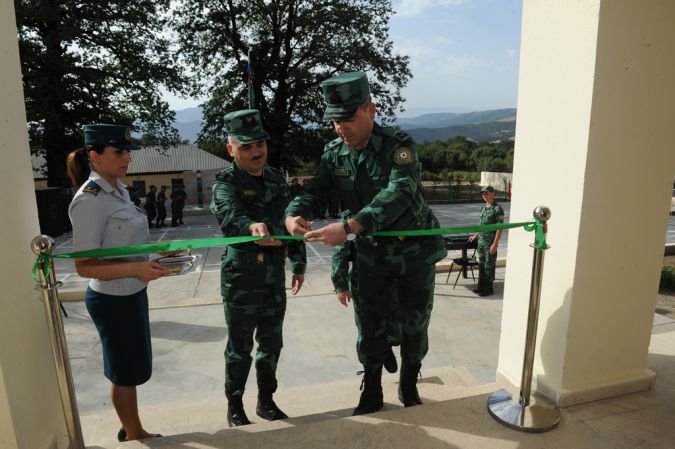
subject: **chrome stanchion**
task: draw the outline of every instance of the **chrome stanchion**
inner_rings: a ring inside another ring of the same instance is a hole
[[[539,311],[544,254],[544,250],[537,247],[535,238],[534,250],[527,329],[519,400],[517,403],[508,391],[502,389],[492,394],[488,400],[488,411],[499,422],[513,429],[529,432],[546,432],[557,426],[560,420],[560,412],[557,406],[547,399],[539,395],[531,396],[531,387]],[[551,214],[547,207],[539,206],[533,212],[534,218],[543,222],[545,234],[548,220]]]
[[[47,321],[52,349],[57,375],[62,406],[69,437],[71,449],[85,449],[70,366],[66,339],[62,320],[57,288],[58,284],[55,277],[53,259],[38,257],[37,270],[39,277],[40,288],[47,317]],[[32,251],[38,256],[51,254],[54,248],[54,242],[50,237],[42,235],[34,238],[31,243]],[[49,263],[49,275],[45,276],[44,263]]]

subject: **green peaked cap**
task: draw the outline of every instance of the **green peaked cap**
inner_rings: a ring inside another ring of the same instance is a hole
[[[84,141],[85,145],[108,145],[123,150],[137,150],[141,148],[131,141],[131,131],[130,127],[126,126],[110,124],[88,124],[83,126]]]
[[[225,130],[229,137],[233,138],[237,142],[244,145],[263,140],[269,139],[267,132],[262,128],[262,124],[260,114],[258,110],[250,109],[248,110],[242,110],[231,112],[225,115],[224,120]]]
[[[340,120],[344,120],[353,116],[359,106],[369,98],[370,94],[369,86],[366,73],[362,71],[355,71],[334,76],[322,82],[321,85],[323,92],[325,106],[324,121]]]

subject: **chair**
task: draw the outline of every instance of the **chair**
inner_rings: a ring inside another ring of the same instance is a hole
[[[478,261],[475,256],[476,254],[476,249],[475,249],[470,257],[466,257],[454,258],[451,264],[446,281],[446,285],[448,282],[453,269],[454,265],[458,265],[460,268],[457,276],[453,286],[453,290],[457,286],[458,280],[462,273],[463,269],[468,268],[471,270],[472,279],[475,283],[475,278],[473,268],[479,265]]]

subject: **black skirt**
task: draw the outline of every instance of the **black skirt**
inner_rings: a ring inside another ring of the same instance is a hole
[[[85,303],[88,311],[97,329],[101,341],[104,365],[104,374],[113,384],[121,386],[136,386],[144,383],[150,378],[152,371],[152,355],[148,308],[147,288],[134,294],[125,296],[109,295],[97,292],[88,287],[85,297]]]

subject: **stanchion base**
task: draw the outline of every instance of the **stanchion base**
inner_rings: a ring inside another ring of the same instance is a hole
[[[501,389],[490,396],[487,404],[489,412],[493,418],[510,428],[521,431],[537,433],[550,431],[558,425],[560,421],[560,412],[557,406],[544,398],[538,397],[532,397],[530,404],[524,407],[514,400],[512,396],[508,391]]]

